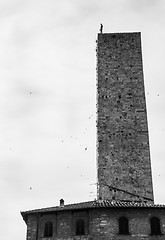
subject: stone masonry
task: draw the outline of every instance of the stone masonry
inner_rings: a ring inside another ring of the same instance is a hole
[[[60,212],[54,213],[56,212],[41,214],[42,213],[34,214],[29,214],[27,222],[28,229],[27,236],[27,240],[66,240],[159,240],[163,240],[165,235],[165,216],[164,218],[165,209],[151,208],[119,208],[104,208],[81,210],[70,211]],[[74,223],[76,219],[75,215],[85,218],[86,225],[86,230],[84,235],[75,235],[75,227]],[[161,235],[157,236],[155,235],[151,235],[150,220],[151,216],[157,216],[161,221]],[[119,228],[118,219],[122,216],[126,216],[129,220],[129,235],[119,235]],[[53,236],[49,238],[44,238],[44,225],[49,219],[53,224]]]
[[[98,142],[97,147],[98,157],[97,161],[98,173],[98,197],[101,199],[109,199],[139,201],[153,202],[153,193],[151,169],[148,131],[146,107],[144,86],[142,62],[141,39],[140,33],[117,33],[113,34],[109,33],[107,34],[98,34],[97,49],[97,91],[98,93],[97,108],[98,117],[97,122],[97,132]]]

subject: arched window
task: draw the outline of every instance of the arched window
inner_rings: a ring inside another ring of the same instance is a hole
[[[120,217],[119,220],[119,234],[129,234],[129,226],[128,219],[125,217]]]
[[[44,234],[44,238],[48,237],[52,237],[53,235],[53,223],[51,222],[47,222],[45,223]]]
[[[156,217],[152,217],[150,220],[151,234],[152,235],[161,235],[160,223],[160,219]]]
[[[84,235],[85,233],[85,223],[83,219],[78,219],[76,222],[76,235]]]

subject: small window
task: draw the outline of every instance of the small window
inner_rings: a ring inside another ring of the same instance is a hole
[[[150,220],[151,234],[152,235],[161,235],[160,223],[160,219],[156,217],[152,217]]]
[[[124,234],[125,235],[129,234],[129,228],[128,219],[125,217],[120,217],[119,220],[119,234]]]
[[[76,235],[84,235],[85,233],[85,224],[84,220],[80,219],[79,218],[76,222]]]
[[[45,223],[44,234],[44,238],[48,237],[52,237],[53,235],[53,223],[51,222],[47,222]]]

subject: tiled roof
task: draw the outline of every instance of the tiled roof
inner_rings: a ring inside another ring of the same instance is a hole
[[[83,209],[100,208],[165,208],[165,205],[151,203],[141,202],[130,202],[118,201],[112,200],[114,201],[106,200],[96,200],[94,201],[84,202],[66,205],[62,206],[58,206],[45,208],[38,209],[21,212],[21,214],[25,220],[27,215],[29,214],[40,213],[44,213],[55,212],[73,210]]]
[[[101,201],[97,200],[99,201],[95,201],[94,204],[95,207],[108,207],[106,208],[110,207],[110,208],[114,207],[131,208],[129,207],[134,208],[165,208],[165,205],[151,203],[143,202],[136,202],[126,201],[128,202],[124,201],[111,201],[107,200]]]
[[[94,207],[93,204],[95,201],[90,201],[88,202],[84,202],[72,204],[65,205],[63,206],[59,206],[44,208],[32,210],[21,212],[22,216],[29,214],[36,213],[47,213],[51,212],[64,211],[70,210],[83,209],[92,208]]]

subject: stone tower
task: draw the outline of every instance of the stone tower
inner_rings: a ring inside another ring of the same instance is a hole
[[[142,62],[141,39],[140,33],[132,33],[98,34],[97,47],[97,123],[97,151],[98,155],[97,159],[98,177],[98,199],[109,200],[113,199],[121,201],[137,201],[154,202],[150,158],[148,130],[145,95]]]

